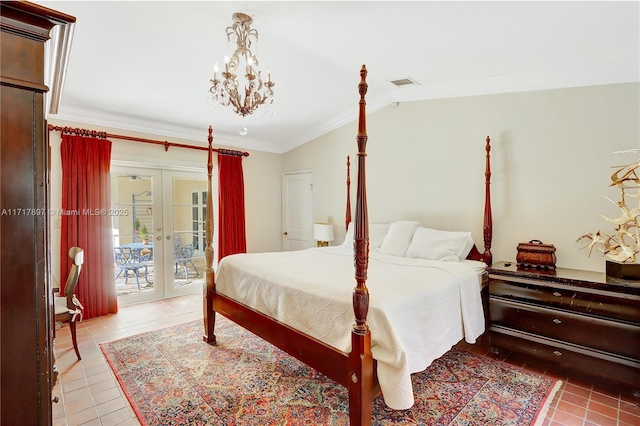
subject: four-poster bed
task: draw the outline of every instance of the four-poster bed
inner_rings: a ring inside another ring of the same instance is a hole
[[[360,96],[357,140],[358,152],[357,187],[353,247],[346,247],[347,254],[333,247],[293,252],[233,255],[222,259],[218,269],[218,277],[214,277],[212,239],[213,229],[211,197],[208,196],[205,257],[207,262],[203,305],[205,331],[203,339],[210,344],[216,344],[214,329],[216,312],[221,314],[307,364],[348,389],[350,425],[370,425],[373,398],[382,390],[386,403],[393,408],[407,408],[413,403],[410,380],[407,388],[406,380],[409,374],[424,368],[462,338],[472,343],[485,329],[477,273],[460,262],[439,262],[388,256],[369,252],[369,230],[366,195],[365,163],[367,138],[365,117],[366,69],[363,64],[358,87]],[[404,349],[407,337],[419,348],[427,344],[416,341],[400,323],[407,318],[389,315],[386,310],[403,312],[412,302],[410,327],[427,327],[435,320],[423,303],[432,300],[445,307],[439,314],[444,329],[438,349],[412,352]],[[475,246],[463,255],[468,258],[491,263],[491,206],[486,203],[484,225],[485,252],[481,255]],[[210,194],[212,186],[212,131],[210,127],[208,169]],[[322,317],[325,313],[338,312],[335,317],[347,318],[351,333],[345,336],[344,321]],[[489,141],[487,137],[486,200],[489,204]],[[345,225],[349,227],[351,212],[348,200]],[[280,299],[273,300],[259,292],[260,288]],[[409,283],[397,283],[396,276],[406,276]],[[437,285],[424,285],[427,279],[437,278]],[[394,301],[395,307],[381,304],[381,299]],[[441,302],[440,297],[446,297],[456,308]],[[304,309],[314,313],[312,318],[304,318]],[[350,176],[347,170],[347,195],[350,190]],[[399,290],[400,285],[409,286],[407,291]],[[369,289],[374,295],[370,305]],[[355,265],[355,289],[352,272]],[[306,275],[299,279],[298,271]],[[370,254],[375,262],[370,265]]]

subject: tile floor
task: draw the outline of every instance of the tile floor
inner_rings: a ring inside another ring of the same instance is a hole
[[[98,345],[103,342],[195,319],[202,318],[202,294],[189,295],[145,303],[120,307],[118,314],[87,320],[78,324],[78,342],[82,360],[78,362],[72,347],[68,326],[64,325],[57,333],[54,349],[60,375],[52,393],[60,398],[53,408],[54,426],[107,425],[140,425],[137,420],[113,373],[104,359]],[[544,426],[606,426],[610,425],[627,426],[640,426],[640,406],[615,394],[595,388],[590,384],[564,377],[557,377],[564,382],[551,404]],[[460,346],[473,352],[487,353],[488,347],[480,343],[469,348],[466,344]],[[506,359],[521,367],[534,369],[523,363]]]

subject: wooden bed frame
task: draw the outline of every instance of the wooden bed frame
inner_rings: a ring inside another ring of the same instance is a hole
[[[354,240],[354,258],[356,286],[353,292],[353,305],[355,320],[351,333],[352,351],[348,353],[340,351],[283,323],[269,317],[223,295],[216,293],[213,265],[213,214],[212,197],[207,197],[206,240],[205,256],[206,262],[203,309],[205,331],[202,339],[211,345],[216,343],[214,332],[216,312],[221,314],[342,385],[348,388],[350,425],[370,425],[373,399],[380,391],[376,370],[376,363],[371,354],[371,335],[367,322],[369,303],[369,293],[366,285],[369,248],[365,169],[367,135],[366,130],[366,107],[365,96],[368,87],[366,82],[367,70],[363,64],[360,73],[359,91],[360,97],[357,139],[358,153],[358,166]],[[474,247],[468,258],[491,263],[491,241],[492,231],[490,197],[490,139],[486,138],[485,206],[483,231],[485,249],[483,255]],[[209,130],[208,189],[212,195],[212,171],[213,137],[211,126]],[[347,171],[347,227],[351,216],[349,197],[350,179]]]

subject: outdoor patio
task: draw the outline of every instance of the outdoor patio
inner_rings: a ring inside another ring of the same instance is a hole
[[[128,279],[125,280],[125,272],[123,271],[120,275],[116,277],[116,287],[118,296],[133,294],[146,291],[153,289],[154,277],[154,262],[148,262],[146,273],[144,268],[140,268],[138,278],[140,285],[140,291],[136,282],[136,278],[133,273],[129,272]],[[188,284],[204,284],[204,278],[205,262],[204,258],[193,258],[192,260],[198,272],[198,274],[189,263],[187,267],[187,277],[185,277],[184,269],[180,266],[174,270],[174,285],[179,288]],[[116,267],[115,273],[118,274],[118,268]]]

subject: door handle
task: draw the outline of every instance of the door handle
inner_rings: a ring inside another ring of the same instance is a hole
[[[287,236],[288,234],[289,233],[285,231],[283,234],[283,235]]]

